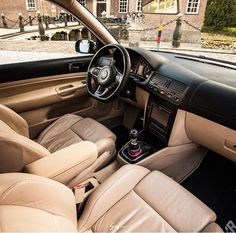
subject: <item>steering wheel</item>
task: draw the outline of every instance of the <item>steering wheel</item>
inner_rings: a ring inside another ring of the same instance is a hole
[[[89,94],[95,98],[100,101],[107,102],[113,99],[119,95],[125,87],[129,79],[129,75],[131,67],[130,57],[128,51],[122,46],[118,44],[110,44],[103,47],[95,54],[90,63],[88,69],[86,82],[88,91]]]

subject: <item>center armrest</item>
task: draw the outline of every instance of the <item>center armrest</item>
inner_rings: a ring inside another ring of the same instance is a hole
[[[55,152],[51,154],[33,162],[25,166],[25,171],[29,173],[53,179],[65,184],[67,183],[77,175],[93,164],[96,160],[98,155],[97,148],[95,144],[87,141],[83,141],[70,146]]]

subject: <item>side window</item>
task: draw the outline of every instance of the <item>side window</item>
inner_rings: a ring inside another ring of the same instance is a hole
[[[200,0],[188,0],[186,10],[186,14],[198,14],[200,2]]]
[[[31,0],[15,1],[14,6],[13,7],[9,0],[1,0],[0,9],[0,37],[1,41],[0,52],[0,64],[5,64],[52,59],[79,56],[80,54],[75,51],[75,44],[78,39],[91,39],[95,41],[96,39],[90,32],[71,15],[55,5],[46,1]],[[82,5],[86,6],[86,0],[79,0]]]
[[[141,12],[142,10],[142,0],[136,0],[136,10],[137,12]]]
[[[128,0],[119,0],[119,13],[127,13],[128,9]]]
[[[36,5],[35,0],[27,0],[26,2],[27,6],[27,10],[36,10]]]

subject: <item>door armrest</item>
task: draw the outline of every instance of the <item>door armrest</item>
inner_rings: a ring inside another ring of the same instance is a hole
[[[80,173],[92,165],[96,160],[98,156],[97,148],[95,144],[87,141],[83,141],[70,146],[55,152],[47,156],[33,162],[25,166],[25,171],[29,173],[45,177],[56,180],[62,183],[66,184]]]

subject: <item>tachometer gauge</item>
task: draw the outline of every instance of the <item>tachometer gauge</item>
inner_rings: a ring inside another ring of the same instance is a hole
[[[134,74],[136,74],[138,68],[139,62],[139,60],[135,58],[134,57],[131,61],[131,71],[130,72]]]
[[[149,65],[147,63],[144,68],[143,75],[145,78],[149,78],[150,75],[152,70],[151,69]]]

